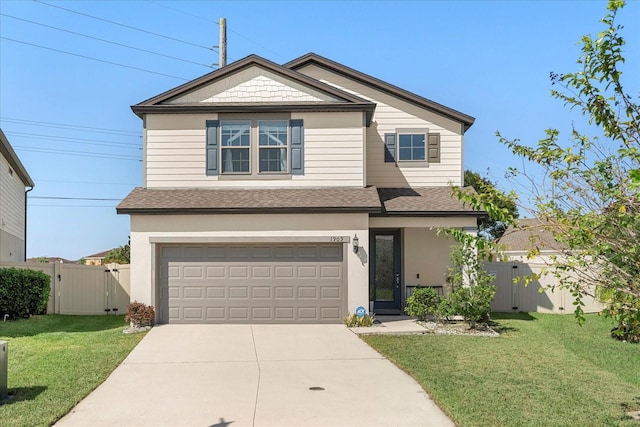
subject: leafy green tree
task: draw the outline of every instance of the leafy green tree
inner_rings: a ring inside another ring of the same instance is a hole
[[[576,298],[575,313],[580,322],[584,321],[582,297],[595,296],[608,305],[603,313],[617,321],[612,334],[622,339],[638,342],[640,338],[640,182],[640,106],[624,91],[622,77],[624,39],[621,35],[622,26],[615,24],[616,13],[625,6],[622,0],[609,0],[607,15],[601,20],[606,28],[595,37],[587,36],[582,37],[582,53],[578,60],[579,71],[565,74],[551,73],[552,96],[587,118],[591,129],[599,129],[603,138],[594,137],[573,128],[570,141],[560,142],[558,129],[546,129],[546,137],[532,147],[498,134],[499,139],[519,157],[538,166],[535,176],[513,168],[508,171],[515,185],[521,180],[534,184],[532,192],[527,199],[533,204],[532,210],[563,248],[548,271],[559,279],[559,286],[570,290]],[[464,199],[477,206],[485,206],[499,214],[503,213],[490,198],[461,195]],[[485,246],[480,252],[485,253],[493,251]],[[529,255],[535,255],[538,249],[532,248]]]
[[[493,182],[477,173],[469,170],[464,171],[464,182],[465,186],[472,186],[477,193],[484,194],[491,198],[492,202],[498,209],[507,211],[512,218],[518,218],[519,215],[515,198],[511,195],[505,193],[497,188]],[[509,225],[509,223],[503,221],[499,218],[489,217],[480,218],[478,222],[479,231],[479,235],[489,240],[493,240],[501,237],[504,233]]]
[[[121,246],[110,251],[105,257],[103,263],[106,264],[114,263],[123,264],[130,264],[130,244],[128,244]]]

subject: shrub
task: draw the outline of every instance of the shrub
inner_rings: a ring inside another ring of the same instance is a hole
[[[375,319],[375,314],[365,314],[364,316],[360,317],[355,314],[348,314],[343,320],[344,324],[348,327],[370,327],[374,325]]]
[[[495,286],[486,284],[479,284],[472,286],[460,287],[448,295],[448,299],[451,306],[450,310],[456,314],[461,316],[473,327],[480,322],[488,322],[491,309],[491,304],[496,292]]]
[[[611,329],[611,337],[631,343],[640,343],[640,300],[631,297],[627,295],[617,295],[616,298],[612,298],[608,303],[607,307],[603,310],[602,314],[613,319],[618,324]]]
[[[153,325],[155,318],[155,311],[153,306],[148,306],[142,303],[135,301],[128,305],[127,310],[125,317],[125,321],[128,322],[133,326],[149,326]]]
[[[49,276],[42,272],[33,270],[12,268],[2,268],[0,271],[0,314],[7,314],[14,318],[21,316],[45,313],[48,302],[50,292],[51,280]]]
[[[418,287],[413,290],[411,295],[407,298],[405,310],[408,315],[419,318],[417,319],[423,321],[430,315],[435,314],[440,302],[440,298],[435,289],[427,287]]]

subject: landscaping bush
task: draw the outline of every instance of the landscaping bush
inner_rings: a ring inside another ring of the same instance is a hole
[[[348,314],[343,320],[344,324],[348,327],[370,327],[374,325],[375,319],[375,315],[371,314],[366,314],[363,316],[359,316],[355,314]]]
[[[491,302],[493,301],[496,291],[495,286],[487,284],[476,284],[478,285],[460,287],[448,295],[448,301],[450,305],[450,312],[454,313],[461,316],[474,328],[478,322],[488,322],[491,309]]]
[[[8,314],[11,318],[15,319],[16,317],[37,314],[43,314],[46,310],[50,292],[51,281],[49,276],[43,272],[25,269],[9,268],[0,268],[0,315]]]
[[[429,315],[433,315],[436,313],[437,309],[441,302],[436,290],[429,287],[416,287],[413,291],[411,295],[407,298],[405,310],[408,315],[415,317],[419,320],[423,321],[426,320]]]
[[[135,301],[128,305],[127,310],[125,317],[125,321],[130,323],[132,326],[136,326],[140,327],[149,326],[153,325],[155,318],[155,311],[153,306],[148,306],[142,303]]]

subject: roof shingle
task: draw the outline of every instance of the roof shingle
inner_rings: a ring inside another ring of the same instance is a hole
[[[482,216],[487,214],[483,211],[477,211],[466,205],[453,196],[451,187],[445,187],[391,188],[379,188],[378,191],[381,201],[387,214],[396,215],[411,215],[422,214],[439,215],[443,214],[454,215],[465,215]]]
[[[118,214],[139,213],[246,213],[269,212],[279,213],[296,212],[380,212],[381,206],[375,187],[364,188],[294,188],[262,189],[161,189],[135,188],[117,207]]]

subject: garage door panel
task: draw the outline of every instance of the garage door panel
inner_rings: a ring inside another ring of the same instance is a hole
[[[233,321],[236,320],[249,320],[249,308],[247,307],[229,307],[229,320]]]
[[[215,266],[207,265],[205,269],[206,273],[205,277],[208,279],[213,279],[220,278],[224,279],[227,275],[225,266]]]
[[[249,292],[248,287],[242,286],[232,286],[230,287],[229,288],[229,298],[232,299],[247,299],[249,295]]]
[[[201,287],[184,287],[183,290],[183,299],[187,300],[190,299],[202,299],[203,297],[203,288]]]
[[[206,297],[209,299],[224,299],[226,296],[226,289],[227,288],[219,286],[221,287],[207,287],[206,290]]]
[[[225,320],[226,318],[226,312],[225,314],[226,309],[223,307],[207,307],[206,310],[206,316],[207,320]]]
[[[271,266],[266,266],[262,265],[260,266],[255,266],[251,267],[251,277],[256,278],[272,278],[272,270]]]
[[[342,244],[261,244],[257,245],[191,245],[179,247],[160,247],[160,300],[162,321],[173,323],[222,323],[226,322],[247,323],[253,322],[272,323],[320,322],[339,323],[345,314],[346,284],[344,278]]]

